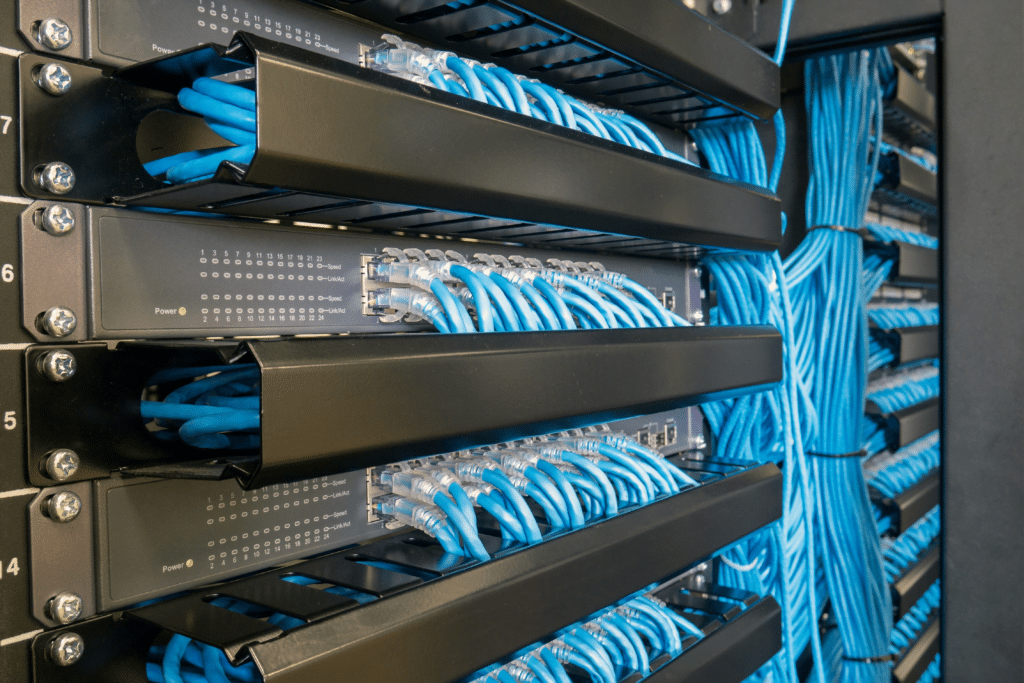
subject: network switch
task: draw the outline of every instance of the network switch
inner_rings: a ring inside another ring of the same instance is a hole
[[[61,592],[72,592],[82,600],[81,618],[123,608],[151,599],[356,544],[403,528],[401,524],[386,524],[377,514],[368,514],[369,506],[382,491],[370,485],[371,469],[312,478],[245,491],[234,481],[204,481],[117,476],[89,482],[61,484],[41,489],[32,496],[15,498],[12,518],[26,513],[33,559],[0,545],[11,568],[22,564],[31,577],[32,616],[47,626],[59,625],[47,608],[50,599]],[[602,428],[612,433],[634,434],[638,423],[700,428],[700,413],[694,409],[679,410],[611,423]],[[74,495],[79,511],[61,524],[45,511],[49,501],[59,495]],[[82,558],[95,558],[94,565],[83,561],[73,573],[57,571],[44,558],[68,551]],[[703,443],[703,433],[687,434],[686,443],[658,449],[666,455]]]
[[[146,212],[39,203],[26,209],[21,219],[23,298],[22,318],[27,331],[40,341],[65,340],[221,337],[390,332],[432,329],[429,325],[386,321],[366,305],[367,294],[386,285],[367,279],[366,264],[386,257],[385,250],[446,248],[470,261],[495,257],[533,259],[547,268],[561,268],[550,261],[591,264],[626,275],[673,305],[680,316],[688,319],[701,310],[699,269],[669,261],[511,247],[505,245],[378,236],[347,230],[290,227],[219,219],[175,216]],[[40,316],[58,307],[74,317],[74,327],[66,332],[44,327]],[[52,234],[42,224],[54,209],[68,212],[75,227],[66,233]]]

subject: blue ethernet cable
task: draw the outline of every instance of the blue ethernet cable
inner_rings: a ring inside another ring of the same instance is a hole
[[[537,490],[526,489],[526,493],[543,506],[542,499],[547,501],[554,509],[559,519],[557,526],[569,528],[578,528],[582,526],[582,519],[574,516],[570,511],[570,500],[576,500],[576,507],[580,506],[577,499],[570,489],[568,498],[560,487],[542,471],[525,460],[516,456],[506,457],[493,458],[498,462],[506,467],[511,471],[517,472],[527,479]]]
[[[937,304],[923,302],[918,304],[884,305],[869,305],[867,310],[869,318],[877,327],[888,330],[898,328],[926,326],[939,324],[940,312]]]
[[[435,278],[429,282],[429,289],[436,297],[447,315],[450,327],[457,333],[468,333],[474,331],[473,325],[465,308],[440,280]]]
[[[658,462],[664,463],[660,456],[653,458],[649,461],[642,458],[631,457],[623,451],[607,443],[595,443],[597,453],[609,459],[633,470],[641,479],[652,498],[656,497],[659,493],[663,495],[677,492],[678,488],[673,486],[660,470],[651,463]]]
[[[451,274],[462,281],[471,293],[474,301],[481,333],[494,331],[494,310],[486,288],[480,281],[481,275],[460,264],[453,264],[450,269]]]
[[[550,479],[560,492],[563,499],[567,506],[567,511],[570,524],[573,529],[583,528],[585,522],[580,501],[568,477],[556,467],[542,458],[538,458],[536,462],[536,470]]]
[[[501,290],[505,294],[519,318],[521,326],[527,331],[540,331],[543,325],[540,318],[530,305],[528,301],[521,291],[499,273],[493,272],[484,277],[489,277]]]
[[[901,575],[911,564],[915,563],[920,556],[932,543],[937,538],[940,531],[940,515],[939,506],[936,506],[891,543],[884,551],[885,564],[884,568],[886,581],[891,583]]]
[[[787,581],[784,585],[784,650],[786,662],[776,657],[774,675],[795,680],[795,659],[809,638],[812,644],[817,675],[824,681],[824,671],[816,621],[818,600],[808,573],[813,572],[815,553],[809,522],[811,514],[809,467],[802,445],[814,437],[817,418],[809,394],[808,373],[810,356],[795,339],[804,303],[797,297],[791,297],[792,289],[777,254],[769,260],[759,257],[736,259],[736,268],[723,267],[715,278],[716,282],[738,277],[740,283],[750,282],[743,296],[726,297],[724,312],[743,316],[731,324],[756,324],[773,323],[783,332],[786,387],[765,403],[783,411],[782,418],[766,421],[784,426],[787,435],[780,445],[758,437],[755,429],[758,401],[754,399],[736,400],[705,409],[716,435],[728,418],[734,440],[748,443],[745,450],[753,459],[767,444],[769,453],[785,453],[786,496],[782,527],[785,544],[784,565]],[[771,175],[765,173],[760,145],[750,126],[704,126],[693,130],[694,137],[714,171],[774,189],[779,181],[785,138],[781,110],[774,119],[778,143]],[[781,64],[793,2],[784,4],[776,61]],[[768,288],[761,273],[772,274],[773,286]],[[771,297],[756,297],[759,290],[777,292]],[[723,295],[719,289],[719,306],[723,307]],[[742,158],[734,150],[749,151]]]
[[[543,457],[549,457],[558,461],[563,461],[577,468],[584,475],[588,477],[597,484],[603,494],[600,502],[604,508],[606,515],[611,516],[618,514],[618,498],[610,479],[595,463],[580,454],[564,448],[558,442],[538,444],[538,449]]]
[[[919,678],[917,683],[935,683],[941,679],[941,654],[936,654],[934,658],[926,669]]]
[[[480,561],[491,559],[479,538],[475,522],[475,513],[467,514],[447,493],[438,480],[426,473],[386,470],[379,474],[380,484],[389,488],[392,494],[405,498],[435,506],[444,513],[450,526],[464,542],[471,556]]]
[[[508,510],[503,499],[497,498],[495,493],[489,494],[485,492],[476,499],[479,505],[496,519],[503,532],[521,543],[529,543],[524,528],[516,516]]]
[[[517,106],[511,92],[507,86],[488,69],[479,64],[473,64],[472,69],[474,73],[479,79],[501,102],[500,107],[510,111],[517,111]]]
[[[940,440],[937,430],[890,455],[867,465],[866,472],[874,472],[868,481],[868,486],[890,499],[898,496],[916,484],[924,477],[939,467],[940,461]]]
[[[874,223],[867,223],[865,227],[869,232],[873,236],[880,241],[888,243],[898,241],[931,249],[938,249],[939,243],[937,238],[922,232],[913,232],[886,225]]]
[[[899,621],[894,628],[890,645],[890,653],[896,655],[908,648],[916,641],[928,623],[929,619],[940,606],[941,598],[941,585],[940,580],[936,580],[922,595],[906,614]]]
[[[867,388],[867,398],[873,402],[885,413],[895,412],[937,396],[940,392],[940,381],[938,369],[933,367],[924,367],[882,379],[872,383]]]
[[[555,101],[548,92],[538,84],[528,80],[521,80],[520,84],[526,93],[536,99],[537,105],[541,110],[548,121],[556,125],[563,126],[567,126],[563,119],[561,111]]]

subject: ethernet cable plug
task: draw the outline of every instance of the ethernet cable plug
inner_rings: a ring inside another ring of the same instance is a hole
[[[400,74],[406,74],[426,79],[430,73],[438,69],[430,57],[417,50],[402,47],[393,49],[378,51],[372,55],[371,65],[379,70],[385,70]]]
[[[392,494],[388,494],[374,499],[373,503],[374,513],[386,520],[395,521],[403,525],[410,526],[420,530],[434,538],[438,538],[448,533],[448,520],[444,513],[433,505],[419,504],[414,501]]]
[[[451,263],[438,261],[371,261],[367,267],[367,274],[370,279],[389,283],[413,285],[427,290],[431,281],[437,279],[447,282],[456,282],[456,278],[451,275]]]
[[[539,680],[530,668],[521,660],[517,659],[506,665],[504,669],[516,683],[537,683]]]
[[[414,289],[404,288],[377,290],[369,292],[367,296],[367,303],[370,308],[379,314],[385,314],[388,310],[392,310],[404,316],[411,315],[426,319],[436,326],[439,331],[446,333],[450,332],[443,310],[436,298],[429,294]]]

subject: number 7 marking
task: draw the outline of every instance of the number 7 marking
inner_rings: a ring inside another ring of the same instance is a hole
[[[9,127],[13,120],[13,116],[3,115],[0,118],[3,122],[3,128],[0,134],[7,135]]]

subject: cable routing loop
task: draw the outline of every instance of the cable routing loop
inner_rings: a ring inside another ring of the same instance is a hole
[[[869,454],[865,448],[858,451],[841,454],[834,454],[806,451],[806,455],[818,457],[842,459],[846,458],[863,457]]]
[[[855,234],[863,238],[866,238],[870,236],[870,232],[864,228],[853,228],[837,225],[817,225],[806,228],[806,233],[809,233],[815,230],[824,229],[832,230],[838,232],[847,232]]]

